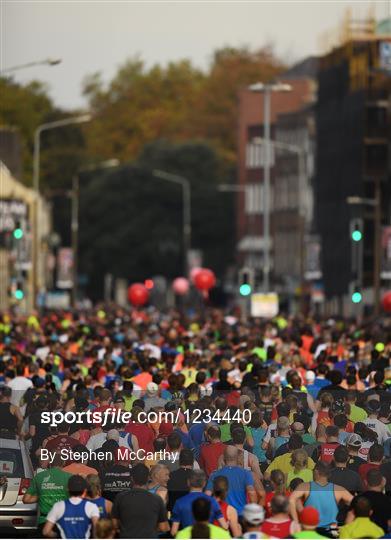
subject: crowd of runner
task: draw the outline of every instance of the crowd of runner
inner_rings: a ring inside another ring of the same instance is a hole
[[[35,476],[25,485],[24,504],[38,503],[38,526],[41,537],[91,538],[390,538],[391,519],[391,322],[386,319],[363,326],[340,319],[320,320],[280,316],[271,321],[253,320],[246,322],[215,309],[186,317],[174,310],[163,314],[152,308],[131,311],[112,307],[85,312],[51,312],[26,316],[4,313],[0,320],[0,437],[18,436],[28,448]],[[67,413],[118,411],[131,413],[131,419],[103,422],[91,421],[69,422]],[[55,425],[42,421],[43,412],[62,413],[65,420]]]

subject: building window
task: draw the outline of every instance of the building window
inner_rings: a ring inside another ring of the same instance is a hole
[[[262,213],[263,195],[263,186],[260,184],[247,184],[245,192],[245,211],[247,215],[258,215]]]
[[[265,149],[264,145],[261,140],[258,142],[256,138],[248,142],[246,146],[246,168],[253,169],[260,168],[264,166],[265,158]],[[270,144],[270,167],[274,166],[275,161],[274,150],[273,144]]]

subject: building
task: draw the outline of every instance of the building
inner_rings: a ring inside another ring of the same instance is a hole
[[[32,233],[31,235],[34,212],[38,210],[40,237],[37,242],[40,247],[44,245],[50,231],[50,208],[42,196],[37,199],[34,191],[26,187],[13,177],[7,167],[0,160],[0,309],[7,309],[16,304],[20,305],[22,311],[31,310],[34,304],[33,297]],[[37,269],[38,282],[43,286],[46,282],[46,271],[44,261]],[[21,238],[15,239],[13,233],[19,227],[23,233]],[[23,296],[19,301],[15,296],[16,289],[22,291]]]
[[[238,145],[238,186],[237,215],[237,242],[238,264],[255,270],[256,288],[260,290],[263,273],[264,249],[263,226],[263,129],[263,93],[252,93],[249,89],[243,89],[239,94]],[[303,126],[299,126],[296,122],[306,124],[311,122],[308,116],[309,105],[313,103],[316,88],[313,81],[312,72],[316,63],[313,59],[307,59],[284,74],[279,80],[290,84],[291,92],[272,92],[271,101],[271,140],[275,141],[280,136],[280,143],[284,146],[284,139],[289,140],[291,145],[305,144],[301,137]],[[287,180],[287,175],[294,176],[295,188],[291,182],[288,189],[299,189],[298,176],[298,156],[296,152],[278,151],[272,143],[271,194],[271,287],[278,285],[276,271],[276,252],[279,269],[279,280],[285,274],[281,254],[286,248],[286,236],[284,229],[290,226],[288,213],[279,191],[276,187],[276,181],[281,184]],[[301,119],[288,116],[303,110],[307,111]],[[278,177],[276,164],[281,162],[282,156],[285,164]],[[279,221],[283,209],[287,218],[281,227]],[[282,125],[291,126],[284,130]],[[279,208],[275,214],[275,204]],[[301,274],[298,268],[297,275]]]
[[[379,25],[382,33],[377,33],[376,26],[367,24],[362,28],[355,28],[347,37],[345,42],[320,58],[318,76],[318,98],[316,108],[316,131],[317,149],[314,197],[316,224],[322,243],[322,271],[326,297],[334,303],[334,308],[347,314],[352,313],[351,295],[357,288],[364,296],[364,303],[369,306],[380,299],[380,248],[381,228],[391,223],[391,34],[384,35],[385,24]],[[358,246],[351,240],[352,226],[362,226],[362,240]]]

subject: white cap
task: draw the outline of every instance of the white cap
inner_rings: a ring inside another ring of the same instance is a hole
[[[307,381],[314,381],[316,376],[314,371],[310,370],[306,371],[305,377]]]
[[[243,513],[244,520],[253,525],[258,525],[262,523],[264,519],[264,509],[259,504],[252,503],[245,505]]]

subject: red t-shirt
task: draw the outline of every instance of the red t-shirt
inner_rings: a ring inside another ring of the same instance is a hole
[[[275,495],[275,494],[274,490],[273,492],[267,492],[265,498],[265,505],[264,503],[265,510],[265,514],[266,518],[270,517],[272,516],[271,509],[271,501]],[[292,492],[288,491],[284,493],[286,497],[289,497],[291,493]]]
[[[226,446],[223,442],[217,442],[215,443],[206,443],[201,446],[200,459],[200,467],[205,471],[208,477],[212,472],[218,469],[218,461],[221,455],[224,453]]]
[[[322,443],[320,449],[320,457],[319,459],[324,462],[329,463],[333,460],[334,453],[336,448],[341,445],[338,443]]]
[[[366,486],[368,472],[373,469],[377,469],[381,468],[379,464],[369,463],[365,463],[361,465],[360,465],[358,469],[358,472],[365,486]]]
[[[265,520],[261,527],[261,531],[267,535],[272,537],[281,538],[288,538],[290,535],[290,529],[292,520],[288,518],[287,520],[278,523],[271,521],[268,519]]]
[[[155,437],[154,432],[151,427],[147,424],[136,423],[131,421],[128,424],[125,429],[126,432],[133,434],[137,438],[138,442],[139,448],[144,450],[146,452],[154,452],[153,443]]]

